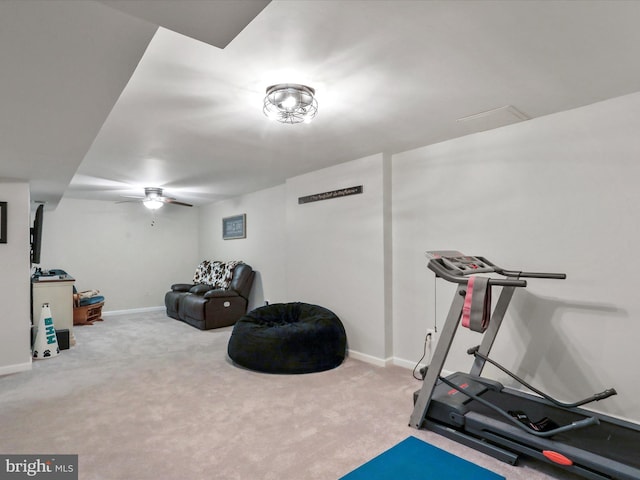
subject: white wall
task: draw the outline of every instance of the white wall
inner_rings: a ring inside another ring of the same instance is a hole
[[[2,333],[0,337],[0,375],[31,369],[30,334],[30,262],[29,257],[30,245],[30,208],[29,185],[25,182],[14,182],[0,181],[0,201],[7,202],[7,244],[0,244],[0,263],[2,274],[0,278],[0,326]]]
[[[385,174],[385,157],[379,154],[321,170],[287,180],[286,212],[287,218],[287,266],[288,294],[290,300],[318,304],[333,310],[345,325],[350,353],[378,363],[385,361],[392,355],[387,340],[387,309],[385,292],[388,287],[385,277],[385,217],[384,212]],[[355,195],[299,205],[298,197],[346,188],[363,184],[363,193]]]
[[[200,220],[200,238],[199,261],[206,259],[215,260],[241,260],[250,265],[256,272],[249,303],[249,310],[264,305],[265,301],[272,303],[288,301],[286,286],[286,230],[284,210],[285,194],[285,186],[282,185],[229,200],[201,207]],[[222,218],[246,213],[246,239],[222,240]]]
[[[434,277],[426,267],[425,250],[451,249],[486,257],[504,267],[532,271],[566,271],[567,281],[531,280],[526,290],[517,292],[508,318],[494,348],[494,357],[539,386],[566,400],[586,396],[614,385],[619,395],[593,406],[615,415],[640,420],[640,385],[632,380],[640,329],[640,300],[635,279],[640,268],[637,246],[640,242],[639,207],[640,151],[640,93],[403,153],[393,157],[394,325],[394,354],[400,361],[415,362],[420,358],[426,328],[433,325],[436,305],[441,323],[450,303],[452,290],[440,279],[434,296]],[[464,331],[446,368],[450,370],[467,369],[469,361],[463,350],[480,342],[477,334]],[[486,372],[503,380],[493,369]]]
[[[389,222],[390,214],[385,207],[385,199],[390,197],[389,158],[380,154],[288,179],[286,184],[200,208],[200,255],[202,259],[240,259],[251,265],[257,272],[249,309],[261,306],[266,300],[271,303],[300,301],[324,306],[335,312],[342,320],[347,331],[350,354],[381,365],[391,356],[390,260],[391,243]],[[222,240],[222,217],[246,213],[247,235],[246,239]],[[298,197],[340,189],[363,184],[363,194],[298,205]]]
[[[164,295],[173,283],[190,281],[198,261],[198,208],[189,208],[166,206],[154,213],[137,203],[122,203],[69,199],[64,198],[54,211],[45,211],[41,260],[43,268],[62,268],[76,279],[77,290],[98,289],[105,297],[105,312],[164,306]]]
[[[399,365],[412,366],[421,357],[425,329],[443,321],[453,292],[441,279],[437,284],[426,266],[425,250],[452,249],[485,256],[508,268],[567,272],[567,281],[531,280],[528,289],[518,292],[494,350],[494,356],[529,380],[561,398],[574,399],[614,385],[620,394],[595,406],[611,414],[640,421],[640,406],[633,401],[640,393],[640,388],[628,380],[640,327],[640,297],[635,292],[634,275],[640,266],[634,250],[640,239],[638,222],[640,150],[637,133],[640,129],[640,94],[636,94],[395,155],[375,155],[287,180],[286,184],[198,209],[164,209],[155,227],[150,226],[150,213],[138,206],[63,199],[56,212],[45,212],[43,266],[64,268],[77,277],[79,289],[100,288],[115,310],[162,305],[163,294],[171,283],[190,280],[195,265],[204,258],[242,259],[259,272],[249,308],[269,302],[302,301],[324,305],[336,312],[346,325],[350,351],[378,364],[392,357]],[[447,370],[468,369],[470,359],[462,352],[481,341],[476,334],[464,330],[454,346]],[[222,241],[221,218],[246,212],[247,239]],[[300,205],[297,197],[363,184],[364,194]],[[489,368],[486,373],[511,385],[501,374]]]

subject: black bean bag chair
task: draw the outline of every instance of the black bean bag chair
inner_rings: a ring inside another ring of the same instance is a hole
[[[296,302],[273,304],[257,308],[240,318],[234,326],[228,345],[228,355],[237,364],[246,368],[268,373],[287,374],[297,374],[324,371],[337,367],[343,362],[346,352],[346,333],[340,319],[331,311],[323,307],[305,303]]]

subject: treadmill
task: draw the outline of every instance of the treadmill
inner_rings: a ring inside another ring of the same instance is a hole
[[[479,256],[468,256],[456,251],[427,251],[428,267],[438,277],[458,285],[431,362],[423,376],[422,388],[414,394],[414,407],[409,423],[410,427],[428,429],[508,463],[515,465],[521,454],[555,465],[588,479],[597,479],[640,480],[640,426],[602,414],[580,408],[587,403],[603,400],[617,393],[612,388],[574,403],[560,402],[525,382],[490,358],[489,354],[515,289],[527,287],[525,278],[548,279],[565,279],[567,275],[560,273],[541,273],[506,270]],[[444,378],[441,373],[463,313],[471,303],[464,300],[476,281],[470,284],[471,277],[488,277],[487,288],[498,286],[502,288],[488,325],[484,325],[481,344],[467,351],[475,357],[470,373],[457,372]],[[510,389],[495,381],[480,376],[485,363],[493,364],[533,393]]]

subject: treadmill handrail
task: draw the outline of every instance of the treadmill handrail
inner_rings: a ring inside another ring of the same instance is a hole
[[[439,380],[454,389],[473,400],[478,402],[497,413],[512,423],[519,428],[535,436],[542,437],[550,437],[567,431],[579,429],[594,425],[598,425],[600,423],[597,417],[587,417],[581,420],[546,431],[537,431],[526,426],[503,410],[499,407],[475,394],[470,393],[444,377],[439,376]]]
[[[502,275],[509,277],[519,277],[533,278],[556,279],[566,279],[566,273],[558,273],[536,272],[527,272],[507,270],[500,269],[496,269],[496,272]]]
[[[477,258],[486,264],[491,266],[494,270],[497,273],[507,277],[514,277],[518,278],[522,277],[531,278],[560,279],[566,279],[566,273],[535,272],[527,272],[512,270],[504,269],[491,262],[484,257],[478,256]]]
[[[571,403],[562,402],[541,391],[525,381],[494,360],[479,352],[479,345],[466,350],[468,354],[473,355],[480,358],[484,361],[489,363],[508,375],[522,385],[554,404],[562,408],[573,408],[593,402],[602,400],[617,394],[617,392],[614,388],[610,388],[578,401]]]
[[[436,275],[450,282],[465,285],[468,283],[468,278],[460,276],[454,275],[444,267],[435,259],[431,259],[428,264],[428,268],[435,272]],[[525,280],[499,279],[489,278],[489,284],[493,286],[503,286],[522,287],[526,287],[527,283]]]

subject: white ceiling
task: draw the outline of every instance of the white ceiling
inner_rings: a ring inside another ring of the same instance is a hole
[[[534,118],[640,90],[640,1],[484,1],[318,0],[257,2],[181,0],[60,0],[0,0],[0,177],[30,180],[33,198],[55,205],[62,197],[119,200],[121,195],[141,195],[145,186],[164,187],[168,195],[199,205],[283,183],[286,178],[379,152],[399,152],[527,118]],[[304,83],[316,89],[320,112],[311,124],[285,125],[271,122],[261,113],[265,87],[277,83]],[[491,110],[490,116],[473,117]]]

